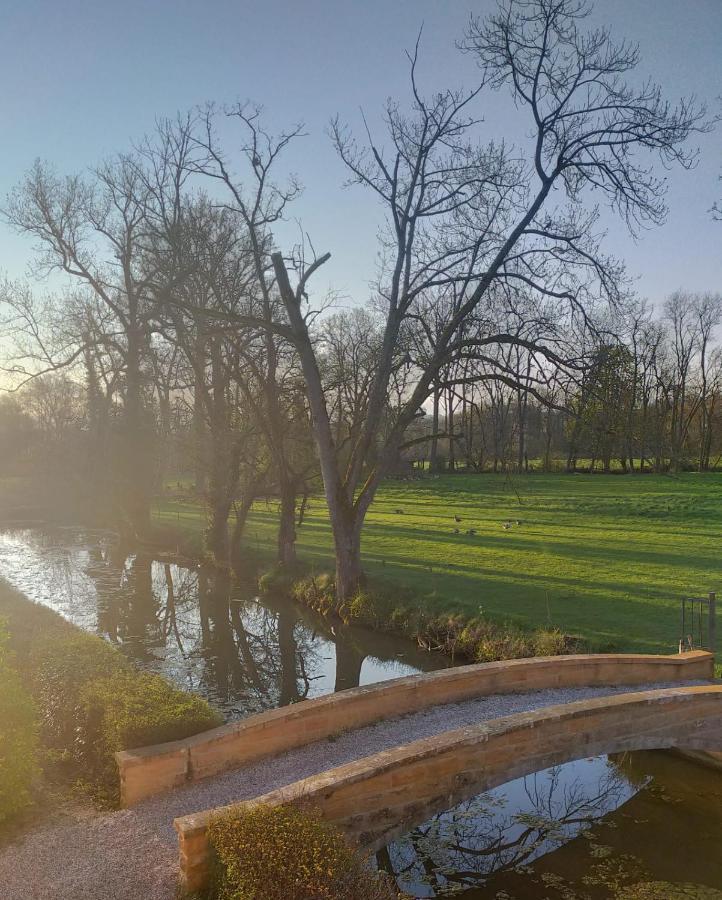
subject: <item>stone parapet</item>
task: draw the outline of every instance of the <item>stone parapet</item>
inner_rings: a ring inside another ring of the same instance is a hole
[[[212,817],[236,813],[251,806],[291,804],[313,810],[343,829],[352,840],[365,847],[376,848],[456,803],[513,779],[582,757],[643,749],[721,750],[722,746],[722,685],[669,688],[597,697],[518,714],[451,731],[386,750],[286,786],[252,800],[175,819],[174,825],[179,835],[181,883],[187,890],[198,891],[207,883],[210,861],[207,827]]]
[[[122,806],[130,806],[150,796],[265,758],[379,721],[442,704],[457,702],[487,695],[524,692],[561,687],[624,685],[706,679],[713,677],[713,655],[698,651],[675,655],[597,654],[531,658],[470,665],[410,676],[343,691],[266,712],[178,741],[116,753],[119,768]]]

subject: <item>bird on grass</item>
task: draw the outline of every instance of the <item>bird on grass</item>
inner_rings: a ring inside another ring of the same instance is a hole
[[[505,530],[509,530],[511,528],[511,524],[510,522],[506,522],[502,524],[503,529]]]
[[[468,535],[474,535],[476,534],[476,530],[475,528],[471,528],[466,531],[467,536]]]
[[[461,531],[457,528],[454,528],[453,533],[455,534],[459,534],[460,532]]]
[[[394,511],[394,513],[398,515],[402,515],[404,514],[404,510],[400,508],[396,508]]]
[[[459,523],[463,520],[458,515],[454,515],[454,520],[458,523]]]

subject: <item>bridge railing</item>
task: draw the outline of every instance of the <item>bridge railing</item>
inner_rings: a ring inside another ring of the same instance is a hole
[[[386,750],[304,779],[254,799],[181,817],[173,821],[179,837],[181,884],[190,891],[201,890],[207,883],[211,855],[207,827],[214,817],[238,813],[259,804],[273,806],[290,804],[313,810],[344,830],[353,841],[372,850],[458,803],[515,778],[580,758],[643,749],[672,749],[713,750],[722,748],[722,685],[704,685],[624,693],[546,707],[461,728]]]
[[[377,721],[439,705],[488,695],[532,691],[550,688],[601,685],[628,685],[712,678],[714,657],[708,652],[691,652],[678,655],[608,654],[575,655],[512,660],[464,666],[400,678],[340,692],[256,715],[179,741],[116,753],[120,776],[122,805],[130,806],[149,796],[195,781]]]

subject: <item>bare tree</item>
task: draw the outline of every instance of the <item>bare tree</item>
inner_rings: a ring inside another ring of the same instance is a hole
[[[308,281],[327,256],[300,267],[297,287],[292,287],[286,261],[279,252],[272,255],[277,281],[304,371],[336,549],[336,589],[340,606],[354,593],[363,577],[360,550],[363,520],[382,478],[445,364],[459,354],[486,347],[525,343],[557,365],[562,361],[551,348],[494,330],[468,339],[459,336],[462,324],[473,315],[484,318],[484,306],[501,293],[519,287],[567,305],[571,315],[583,317],[595,298],[617,301],[622,269],[602,253],[594,228],[596,212],[583,213],[580,204],[588,187],[607,200],[631,228],[661,222],[665,214],[662,185],[652,171],[648,155],[655,154],[666,164],[690,165],[694,157],[682,148],[689,135],[703,127],[703,111],[687,100],[670,107],[657,86],[630,87],[622,78],[638,64],[637,48],[613,42],[606,30],[581,31],[589,6],[577,0],[507,0],[488,21],[471,20],[462,48],[476,57],[482,70],[481,85],[471,92],[445,91],[425,98],[417,81],[417,52],[411,56],[412,105],[408,115],[393,101],[386,108],[387,143],[378,144],[367,129],[364,147],[336,120],[331,136],[353,182],[373,192],[386,212],[387,227],[383,237],[384,263],[377,288],[385,310],[383,340],[363,428],[344,464],[338,455],[319,363],[304,306]],[[456,299],[440,336],[429,335],[425,354],[414,360],[418,377],[383,440],[378,440],[398,343],[406,323],[416,318],[420,297],[442,284],[454,284]],[[502,144],[475,142],[478,119],[470,110],[483,88],[509,88],[515,103],[528,111],[534,134],[529,163]]]
[[[715,407],[721,387],[722,365],[720,349],[712,346],[715,332],[722,319],[722,295],[710,293],[699,295],[695,299],[695,312],[698,326],[699,414],[699,436],[698,467],[700,472],[709,469],[712,440],[712,424]]]
[[[293,176],[283,186],[273,180],[274,166],[280,154],[303,131],[299,125],[273,138],[260,125],[261,109],[240,104],[225,112],[226,116],[239,126],[241,135],[240,156],[249,175],[248,189],[234,175],[215,132],[216,110],[210,105],[201,112],[198,126],[192,133],[192,141],[200,153],[199,159],[192,167],[193,171],[220,184],[226,193],[222,206],[237,217],[244,233],[254,274],[254,304],[232,319],[235,325],[253,327],[260,336],[256,354],[244,352],[241,363],[250,371],[256,387],[257,419],[266,436],[266,445],[273,460],[274,475],[280,499],[278,545],[278,555],[280,563],[289,564],[295,561],[295,515],[297,495],[308,475],[309,463],[308,454],[297,450],[302,442],[304,412],[299,409],[297,390],[287,391],[290,370],[296,365],[288,353],[290,331],[279,326],[281,303],[275,288],[270,256],[272,245],[272,227],[282,219],[288,206],[299,194],[300,186]]]
[[[20,186],[10,194],[4,216],[17,231],[35,237],[38,253],[36,270],[41,276],[59,269],[91,292],[112,320],[116,349],[122,354],[124,428],[118,436],[123,445],[120,454],[123,464],[123,489],[121,493],[130,526],[137,533],[147,529],[153,480],[153,432],[146,401],[144,365],[149,344],[150,324],[154,307],[150,276],[145,267],[143,249],[147,197],[134,160],[128,156],[119,156],[94,171],[86,179],[79,176],[59,178],[46,166],[37,161]],[[63,358],[50,360],[50,368],[60,368],[83,355],[82,343]]]

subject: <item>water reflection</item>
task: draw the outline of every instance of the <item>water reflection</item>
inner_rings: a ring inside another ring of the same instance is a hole
[[[593,821],[624,803],[636,790],[606,757],[582,760],[562,766],[557,766],[512,782],[459,804],[452,809],[438,815],[385,848],[378,856],[379,865],[395,876],[401,888],[418,898],[447,896],[483,882],[493,873],[522,866],[568,842]]]
[[[33,600],[46,604],[80,626],[113,642],[144,668],[161,673],[183,687],[204,695],[230,719],[334,691],[447,665],[443,657],[427,654],[405,641],[357,628],[331,627],[326,620],[286,600],[256,597],[254,580],[243,583],[223,571],[183,564],[142,551],[128,552],[112,533],[72,528],[8,530],[0,534],[0,571],[3,577]]]
[[[395,841],[376,856],[380,867],[394,874],[400,887],[412,898],[462,896],[467,900],[539,900],[681,900],[687,898],[722,900],[722,857],[718,848],[722,827],[722,778],[720,774],[665,753],[641,752],[582,760],[519,779],[456,806]]]

